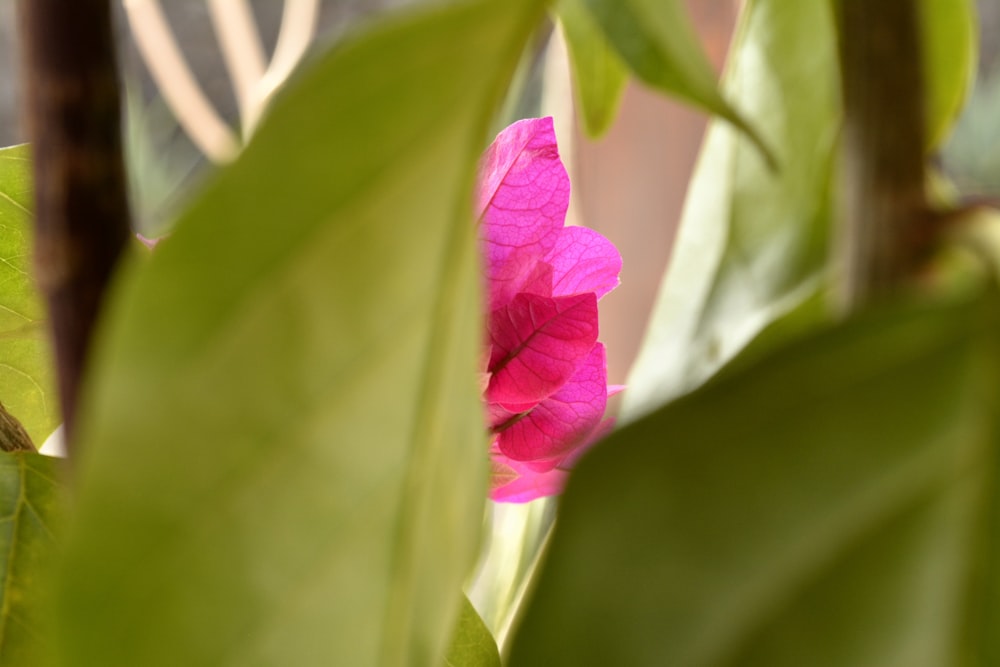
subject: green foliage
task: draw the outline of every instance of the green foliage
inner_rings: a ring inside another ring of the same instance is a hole
[[[828,3],[757,0],[746,5],[732,51],[724,89],[775,150],[781,169],[771,172],[746,139],[722,122],[712,122],[691,185],[670,265],[664,277],[641,352],[629,377],[624,409],[629,416],[658,405],[703,381],[766,325],[815,292],[824,281],[832,212],[830,189],[840,122],[833,18]]]
[[[625,413],[630,417],[656,406],[704,381],[768,324],[824,290],[828,278],[836,152],[840,124],[839,91],[834,23],[829,4],[756,0],[746,5],[732,51],[723,90],[776,152],[780,171],[770,171],[744,138],[716,120],[710,128],[691,184],[670,267],[665,274],[641,352],[629,379]],[[953,121],[969,76],[970,10],[968,3],[926,0],[924,17],[934,72],[928,90],[929,126],[940,137]],[[822,308],[809,307],[813,325],[825,319]],[[811,325],[802,317],[797,331]]]
[[[566,43],[572,71],[575,94],[587,134],[593,138],[603,135],[614,121],[627,80],[627,70],[585,5],[585,0],[560,0],[556,6]]]
[[[58,479],[62,471],[59,460],[33,453],[0,453],[0,597],[0,665],[39,665],[47,648],[48,623],[42,603],[46,600],[47,575],[58,543],[56,525],[63,505],[61,485]]]
[[[759,129],[754,122],[743,115],[744,109],[732,106],[718,91],[713,70],[703,51],[682,3],[678,0],[581,0],[605,34],[607,39],[636,76],[647,84],[664,92],[696,105],[724,119],[742,131],[756,144],[766,159],[771,160],[770,149],[758,133]]]
[[[975,77],[978,40],[973,0],[921,0],[921,32],[924,49],[923,65],[927,99],[928,137],[929,149],[937,148],[947,136],[962,108]]]
[[[126,267],[96,355],[81,431],[78,506],[58,592],[59,650],[65,665],[372,664],[440,664],[459,609],[459,589],[476,555],[488,470],[477,370],[481,344],[478,252],[469,196],[489,121],[528,38],[544,15],[542,6],[528,0],[481,1],[432,10],[385,22],[335,48],[280,99],[241,158],[211,185],[145,266]]]
[[[496,644],[488,629],[467,598],[463,597],[458,620],[444,663],[448,667],[500,667],[501,661]]]
[[[31,212],[32,206],[30,153],[26,145],[0,149],[0,402],[22,423],[38,446],[48,437],[58,423],[58,407],[54,384],[51,350],[45,328],[45,312],[31,276],[32,259],[31,242]]]
[[[518,615],[533,577],[539,566],[548,534],[555,516],[557,498],[546,498],[522,504],[510,503],[491,503],[487,509],[486,523],[489,531],[484,535],[481,560],[477,565],[472,581],[466,587],[467,594],[486,625],[491,631],[502,654],[509,643],[511,631],[516,627]]]
[[[729,374],[618,432],[581,462],[562,502],[544,572],[513,648],[511,665],[831,665],[912,665],[996,664],[998,516],[998,400],[1000,393],[997,293],[983,297],[883,308],[788,346],[759,363]]]
[[[118,278],[84,389],[72,523],[65,538],[53,528],[61,503],[57,461],[32,453],[0,454],[0,663],[80,665],[433,665],[497,667],[510,630],[533,571],[541,578],[513,641],[512,665],[1000,665],[998,434],[1000,407],[1000,296],[977,288],[986,272],[971,254],[954,253],[933,268],[952,295],[890,304],[833,326],[827,302],[840,116],[835,26],[830,2],[747,0],[721,92],[679,0],[559,0],[555,5],[566,36],[584,128],[595,137],[611,125],[628,75],[715,114],[689,194],[679,237],[626,398],[627,425],[583,459],[561,504],[551,543],[545,539],[553,504],[528,507],[513,531],[493,517],[493,530],[504,537],[469,589],[483,616],[459,593],[477,556],[489,472],[478,374],[482,352],[481,270],[469,201],[477,158],[516,68],[544,17],[545,3],[528,0],[464,0],[394,16],[344,40],[280,95],[245,152],[200,195],[147,263],[131,258]],[[29,151],[23,146],[0,150],[0,399],[40,442],[57,419],[43,309],[31,280]],[[946,136],[964,100],[973,69],[976,24],[971,1],[921,0],[930,149]],[[996,263],[997,221],[993,216],[966,235]],[[62,555],[50,601],[48,566],[57,545]]]
[[[1000,108],[1000,68],[994,68],[989,76],[979,81],[950,138],[941,155],[949,176],[954,180],[956,186],[966,193],[1000,196],[1000,124],[995,122],[996,109]]]

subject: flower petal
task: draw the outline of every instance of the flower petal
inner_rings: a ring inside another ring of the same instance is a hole
[[[545,261],[553,267],[552,286],[552,296],[559,296],[593,291],[599,298],[618,286],[622,262],[621,256],[613,244],[601,234],[588,228],[571,226],[561,230],[555,245],[545,257]]]
[[[507,267],[507,275],[510,280],[500,286],[490,285],[497,288],[497,300],[504,302],[490,310],[492,311],[502,306],[509,304],[516,293],[525,292],[548,297],[552,295],[553,267],[547,262],[533,260],[528,264],[519,265],[515,267],[516,259],[512,259],[512,264]]]
[[[507,303],[522,287],[524,282],[533,272],[535,263],[541,260],[555,244],[564,223],[570,192],[569,178],[559,156],[551,117],[519,121],[501,132],[488,150],[481,166],[477,196],[477,212],[482,221],[482,235],[485,247],[487,277],[490,288],[489,307],[491,311]]]
[[[545,472],[538,472],[522,467],[500,455],[494,458],[494,472],[490,494],[491,499],[498,502],[522,503],[548,496],[556,495],[562,492],[569,475],[568,471],[560,468],[554,468]]]
[[[535,407],[522,418],[511,421],[510,425],[499,432],[496,445],[500,453],[513,460],[524,462],[531,468],[538,471],[551,470],[587,439],[601,422],[607,404],[607,380],[605,347],[598,343],[570,379],[558,390]]]
[[[572,468],[583,454],[612,431],[615,423],[614,418],[608,418],[598,424],[596,428],[555,467],[545,471],[534,470],[529,464],[511,459],[503,455],[495,444],[491,448],[491,460],[492,470],[490,498],[497,502],[523,503],[543,497],[561,494],[564,489]]]
[[[501,403],[506,406],[536,403],[552,394],[570,379],[595,345],[598,334],[598,315],[596,297],[592,293],[554,298],[519,292],[509,304],[492,312],[489,324],[491,357],[488,369],[491,375],[486,394],[487,403]]]

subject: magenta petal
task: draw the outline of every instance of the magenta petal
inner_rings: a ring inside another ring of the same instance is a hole
[[[554,298],[519,292],[509,304],[493,312],[490,318],[489,331],[492,346],[489,370],[492,374],[486,393],[487,402],[510,406],[538,402],[559,389],[574,373],[593,348],[598,336],[598,317],[596,297],[592,293]]]
[[[524,292],[548,297],[552,296],[553,267],[549,263],[540,261],[532,261],[530,265],[526,264],[515,270],[511,264],[509,275],[510,280],[500,285],[495,284],[490,287],[497,289],[491,291],[501,303],[491,308],[491,312],[502,306],[509,305],[515,294]]]
[[[555,244],[563,225],[569,200],[570,186],[567,173],[559,157],[553,125],[551,118],[521,120],[502,131],[488,150],[481,167],[477,197],[477,212],[482,221],[482,234],[485,246],[487,276],[490,288],[489,303],[490,310],[506,304],[522,287],[524,282],[534,269],[535,263],[541,260]]]
[[[518,287],[517,292],[528,292],[534,294],[545,296],[553,296],[552,291],[553,277],[554,269],[549,263],[540,261],[535,263],[531,271],[523,276],[523,278],[514,283]]]
[[[495,403],[489,403],[487,406],[487,418],[489,423],[489,427],[492,432],[497,432],[507,424],[518,418],[520,414],[527,412],[538,404],[527,404],[520,408],[516,406],[513,408]]]
[[[165,237],[161,236],[162,237],[149,238],[140,233],[134,233],[138,240],[151,250],[155,248]]]
[[[568,472],[560,468],[554,468],[545,472],[538,472],[523,467],[501,455],[495,455],[493,485],[490,494],[491,499],[498,502],[522,503],[561,493],[568,478]],[[506,474],[496,474],[498,470],[505,470]]]
[[[553,266],[552,295],[557,296],[593,291],[599,298],[618,286],[622,262],[621,256],[613,244],[601,234],[588,228],[571,226],[562,229],[555,245],[545,257],[545,261]]]
[[[584,453],[611,431],[614,425],[614,418],[608,418],[603,421],[568,455],[554,468],[544,471],[534,470],[529,464],[511,459],[503,455],[495,445],[491,448],[491,460],[493,471],[490,496],[492,500],[499,502],[523,503],[544,497],[560,494],[564,489],[569,476],[569,471]]]
[[[541,402],[523,417],[513,422],[499,433],[497,444],[499,451],[508,458],[527,463],[533,470],[544,471],[554,467],[589,437],[601,421],[606,408],[607,398],[607,383],[605,349],[599,342],[573,375],[560,389]]]

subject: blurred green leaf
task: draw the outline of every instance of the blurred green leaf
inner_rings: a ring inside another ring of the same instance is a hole
[[[526,503],[489,503],[487,508],[486,527],[479,562],[476,567],[475,574],[464,590],[494,638],[501,652],[506,645],[511,630],[516,624],[521,605],[533,575],[538,566],[548,533],[555,518],[555,498],[549,497]]]
[[[0,597],[0,665],[39,665],[47,649],[50,635],[42,604],[47,588],[46,576],[58,543],[55,524],[61,509],[60,460],[34,453],[20,452],[16,453],[0,453]]]
[[[996,109],[1000,108],[1000,68],[996,68],[989,77],[981,79],[977,84],[970,99],[943,150],[943,162],[949,176],[954,179],[956,187],[964,194],[1000,196],[1000,123],[996,123]]]
[[[168,234],[186,200],[194,194],[208,171],[209,166],[205,157],[181,128],[166,102],[159,96],[147,102],[143,99],[141,80],[126,81],[124,86],[125,120],[124,144],[126,169],[129,178],[130,198],[134,229],[152,239]]]
[[[593,138],[603,135],[614,121],[627,80],[627,71],[624,64],[608,42],[601,29],[584,4],[585,0],[559,0],[556,8],[563,30],[572,71],[575,95],[587,134]]]
[[[545,15],[543,6],[530,0],[480,0],[396,17],[340,44],[283,94],[238,162],[222,172],[143,267],[134,262],[124,270],[94,361],[90,400],[82,416],[78,511],[59,589],[60,653],[65,665],[440,665],[459,610],[457,594],[475,558],[487,487],[487,450],[477,372],[482,345],[478,250],[470,203],[476,162],[486,142],[486,127],[528,38]]]
[[[828,287],[820,282],[814,290],[804,290],[792,307],[786,310],[765,326],[761,330],[734,358],[730,360],[718,371],[717,375],[733,372],[755,362],[783,345],[802,337],[816,329],[819,323],[829,320],[829,302],[831,298]],[[983,278],[979,274],[976,284]]]
[[[581,0],[610,43],[635,75],[648,85],[700,107],[722,118],[745,133],[769,161],[772,157],[767,135],[761,136],[756,122],[734,101],[735,108],[719,92],[714,71],[703,50],[681,0]]]
[[[45,325],[45,310],[31,277],[32,201],[30,153],[27,144],[0,149],[0,401],[22,423],[38,447],[52,433],[59,420],[51,351]]]
[[[500,667],[501,662],[496,643],[483,621],[469,601],[463,596],[458,620],[444,663],[448,667]]]
[[[959,114],[975,79],[978,39],[974,4],[972,0],[921,0],[921,24],[924,49],[923,61],[925,82],[927,88],[928,142],[931,149],[938,147],[947,136]]]
[[[758,364],[726,376],[615,433],[580,462],[563,500],[545,567],[513,648],[511,665],[757,665],[770,667],[999,664],[1000,648],[995,632],[1000,596],[997,566],[1000,500],[997,492],[999,367],[997,294],[988,297],[875,311],[786,347]]]
[[[758,0],[746,4],[732,51],[724,89],[775,150],[782,169],[772,173],[744,138],[721,121],[711,123],[689,191],[680,229],[641,350],[627,383],[622,415],[629,419],[701,383],[769,323],[816,292],[825,280],[832,211],[830,189],[840,123],[839,96],[832,11],[828,3]]]

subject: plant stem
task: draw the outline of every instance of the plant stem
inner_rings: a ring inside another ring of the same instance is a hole
[[[272,58],[264,75],[258,83],[255,92],[256,103],[242,120],[247,133],[252,133],[263,111],[274,92],[285,82],[307,51],[317,28],[320,0],[285,0],[279,34]]]
[[[259,34],[258,27],[251,8],[246,0],[208,0],[210,15],[234,89],[243,126],[243,136],[244,142],[249,138],[250,132],[247,118],[255,114],[257,105],[255,89],[265,73],[265,57]]]
[[[203,92],[184,58],[157,0],[124,0],[123,4],[137,48],[151,75],[178,122],[197,147],[212,161],[218,164],[230,162],[239,151],[239,142],[231,129],[222,119]]]
[[[842,300],[849,310],[894,292],[924,259],[936,236],[936,221],[929,211],[925,190],[925,125],[918,6],[913,0],[839,0],[840,56],[845,114],[843,163],[844,215],[838,239],[843,280]]]
[[[66,428],[68,451],[72,454],[74,426],[79,390],[94,327],[113,270],[129,237],[129,213],[121,144],[120,101],[109,0],[21,0],[20,10],[27,130],[32,142],[35,191],[35,258],[37,282],[47,302],[55,353],[61,406]]]

